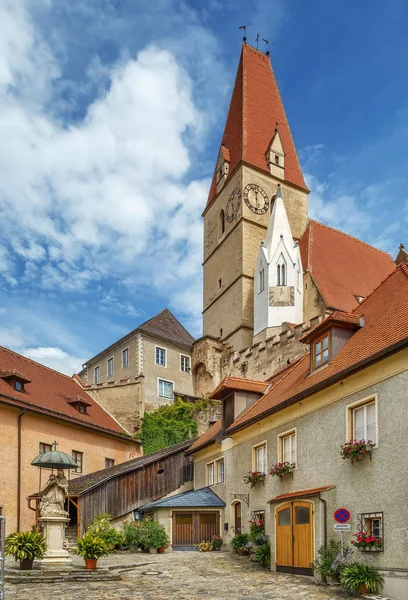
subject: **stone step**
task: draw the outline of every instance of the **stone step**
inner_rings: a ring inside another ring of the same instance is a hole
[[[44,576],[43,574],[28,576],[21,575],[15,576],[5,575],[5,582],[9,584],[37,584],[60,583],[64,582],[66,583],[71,582],[118,581],[122,580],[120,574],[114,573],[93,573],[92,575],[76,573],[52,574],[51,573]]]

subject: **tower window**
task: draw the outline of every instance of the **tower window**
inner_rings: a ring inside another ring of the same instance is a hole
[[[285,286],[287,285],[286,276],[286,266],[282,259],[278,264],[277,267],[277,286]]]
[[[222,279],[221,277],[218,281],[218,287],[221,288],[222,286]]]
[[[220,337],[222,338],[223,333],[223,329],[221,327],[220,329]]]
[[[221,210],[219,216],[219,235],[221,236],[225,231],[225,215],[224,210]]]
[[[259,272],[259,293],[263,292],[264,291],[265,283],[265,277],[264,268],[262,267]]]
[[[279,165],[279,156],[275,154],[275,164]]]

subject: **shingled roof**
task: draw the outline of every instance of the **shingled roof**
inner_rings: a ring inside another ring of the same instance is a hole
[[[3,347],[0,347],[0,372],[4,373],[0,380],[0,402],[6,404],[24,408],[29,411],[67,421],[72,424],[83,426],[108,434],[122,436],[127,433],[109,413],[107,412],[82,389],[74,379]],[[11,376],[25,381],[24,391],[18,391],[6,380]],[[77,402],[83,402],[87,407],[87,413],[79,413],[72,404],[73,399]]]
[[[264,395],[239,416],[226,432],[227,436],[285,407],[329,386],[391,353],[408,346],[408,265],[401,263],[365,300],[351,312],[358,319],[363,316],[362,326],[358,329],[334,358],[323,368],[310,373],[310,353],[306,354],[293,364],[288,366],[274,379],[269,380],[272,386]],[[192,453],[216,441],[222,430],[221,419],[206,432],[187,451]],[[353,320],[349,314],[349,321]]]
[[[226,506],[225,502],[208,487],[189,491],[156,501],[143,506],[143,511],[145,511],[157,508],[208,508],[213,507],[221,508]]]
[[[194,438],[158,451],[119,464],[114,466],[75,478],[69,482],[69,496],[78,496],[108,481],[128,472],[136,471],[145,466],[168,457],[172,455],[185,450],[195,442]]]
[[[285,156],[285,181],[307,191],[289,125],[269,57],[244,42],[241,55],[222,140],[224,146],[221,146],[224,156],[228,153],[229,163],[229,176],[242,160],[264,171],[269,172],[266,155],[270,143],[277,129],[281,138]],[[215,170],[206,207],[210,205],[216,194],[216,170]]]
[[[395,269],[395,263],[390,255],[360,240],[333,228],[310,219],[300,242],[300,247],[303,269],[310,272],[315,283],[326,304],[329,308],[349,312],[358,304],[358,297],[364,298],[371,293],[374,288]]]

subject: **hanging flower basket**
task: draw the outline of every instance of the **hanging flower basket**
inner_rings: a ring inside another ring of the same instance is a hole
[[[266,475],[267,474],[257,471],[249,471],[248,474],[244,476],[244,483],[249,484],[252,489],[258,482],[265,481]]]
[[[294,470],[296,465],[288,462],[284,462],[282,463],[278,462],[273,465],[269,471],[269,475],[273,476],[277,476],[281,479],[285,476],[289,474],[293,474],[293,470]]]
[[[370,440],[366,441],[363,439],[359,441],[353,440],[347,441],[341,448],[341,455],[343,459],[349,459],[352,463],[355,461],[360,461],[364,459],[368,455],[371,461],[371,454],[372,448],[375,444]]]
[[[350,541],[353,546],[361,551],[381,551],[383,547],[383,540],[384,539],[370,535],[360,531],[353,535],[356,539]]]

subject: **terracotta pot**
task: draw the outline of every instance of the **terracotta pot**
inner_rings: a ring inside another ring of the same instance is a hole
[[[156,554],[158,553],[158,549],[154,547],[149,547],[149,553],[152,554]]]
[[[22,559],[24,560],[20,560],[20,570],[32,570],[33,566],[34,559]]]
[[[366,584],[361,584],[360,593],[361,594],[367,594],[367,588]]]
[[[165,553],[165,547],[160,547],[157,549],[157,553]]]
[[[96,569],[97,565],[97,559],[89,559],[85,558],[85,569],[90,570],[92,570]]]

